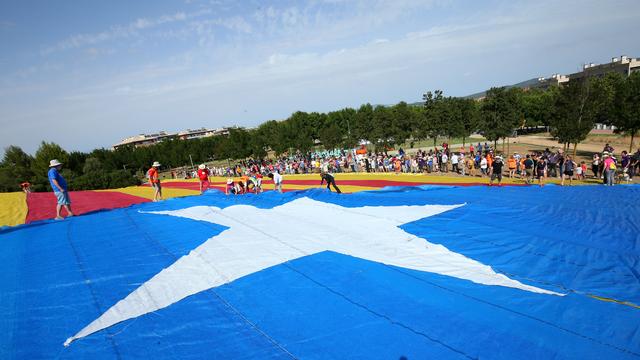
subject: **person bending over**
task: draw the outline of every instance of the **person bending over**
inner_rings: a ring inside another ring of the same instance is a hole
[[[273,180],[274,184],[275,190],[281,193],[282,193],[282,182],[283,178],[279,173],[275,172],[276,173],[270,173],[269,172],[268,177]]]
[[[340,189],[337,187],[334,176],[332,174],[323,172],[322,174],[321,172],[321,181],[320,185],[322,186],[326,180],[328,190],[331,191],[330,186],[334,186],[333,187],[337,193],[341,193]]]

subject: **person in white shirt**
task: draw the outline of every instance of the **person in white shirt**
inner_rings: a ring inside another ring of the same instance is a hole
[[[443,151],[441,158],[441,171],[444,172],[448,172],[448,164],[447,166],[448,159],[448,155],[444,152]]]
[[[281,193],[282,193],[282,183],[283,179],[281,175],[277,172],[273,173],[269,173],[268,176],[270,178],[274,181],[275,190],[276,190]]]
[[[458,162],[459,162],[459,158],[457,154],[455,153],[453,153],[452,157],[451,155],[452,171],[458,173],[459,173]]]
[[[488,164],[485,156],[481,158],[480,166],[481,172],[483,176],[487,176],[487,170]]]

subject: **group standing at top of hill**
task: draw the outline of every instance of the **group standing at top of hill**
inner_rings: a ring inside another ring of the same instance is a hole
[[[611,184],[621,181],[631,181],[640,170],[640,149],[633,154],[623,151],[618,157],[610,145],[606,144],[601,153],[594,154],[590,164],[578,162],[560,149],[553,151],[549,149],[523,154],[516,152],[508,155],[500,154],[490,145],[485,142],[453,149],[445,142],[442,146],[427,150],[419,150],[411,156],[400,147],[397,152],[374,152],[354,150],[338,150],[319,152],[302,153],[298,152],[290,156],[283,156],[273,160],[257,160],[251,159],[239,162],[234,167],[213,167],[210,174],[218,176],[241,176],[250,173],[258,173],[266,175],[270,173],[291,174],[360,172],[375,173],[444,173],[493,178],[499,182],[503,175],[513,178],[519,177],[529,182],[536,180],[541,185],[548,178],[560,178],[563,185],[566,179],[570,182],[575,179],[597,178],[602,179],[604,184]]]

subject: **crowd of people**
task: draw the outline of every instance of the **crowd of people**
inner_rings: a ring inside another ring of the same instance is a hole
[[[523,179],[528,183],[536,182],[543,185],[548,178],[561,178],[561,185],[588,178],[600,178],[607,186],[620,181],[631,181],[640,168],[640,149],[632,155],[623,150],[619,158],[614,153],[614,149],[607,143],[602,152],[594,155],[590,165],[591,174],[588,174],[589,166],[585,161],[578,162],[560,149],[553,151],[549,149],[523,154],[516,152],[507,156],[499,154],[491,145],[485,142],[453,149],[445,142],[439,147],[428,150],[419,150],[412,155],[408,154],[400,147],[393,155],[386,152],[375,153],[357,150],[339,150],[304,153],[299,152],[290,156],[284,156],[274,160],[256,160],[250,159],[229,167],[214,167],[209,170],[213,176],[239,177],[251,174],[265,176],[272,173],[285,174],[333,173],[352,172],[383,173],[419,173],[458,174],[464,176],[477,176],[489,178],[490,183],[500,183],[503,176]]]
[[[457,151],[452,149],[444,142],[441,147],[428,150],[419,150],[411,156],[401,148],[394,155],[357,150],[337,150],[302,154],[298,152],[291,156],[284,156],[274,160],[245,160],[232,167],[208,167],[202,163],[192,175],[199,179],[201,194],[210,188],[210,176],[224,176],[228,178],[225,190],[226,194],[262,193],[262,179],[266,176],[272,180],[276,191],[282,192],[283,174],[303,174],[320,173],[320,187],[326,183],[327,189],[341,192],[335,181],[334,173],[350,172],[385,173],[454,173],[463,176],[479,176],[489,178],[489,184],[500,184],[504,175],[514,178],[519,177],[530,183],[544,184],[547,178],[560,178],[563,186],[568,179],[570,185],[574,179],[582,180],[587,178],[600,179],[609,186],[619,182],[630,182],[640,170],[640,148],[633,154],[623,150],[618,158],[612,146],[606,144],[601,153],[594,154],[591,160],[591,176],[585,161],[578,162],[560,149],[553,151],[547,149],[526,154],[512,153],[506,160],[487,143],[460,147]],[[66,181],[59,172],[63,164],[54,158],[50,163],[48,174],[51,187],[56,197],[56,219],[62,219],[61,211],[64,207],[69,217],[73,215]],[[154,190],[154,201],[162,200],[162,188],[158,170],[162,164],[155,161],[147,172],[148,183]],[[30,184],[26,182],[20,185],[25,193],[30,193]],[[241,177],[236,182],[232,177]]]

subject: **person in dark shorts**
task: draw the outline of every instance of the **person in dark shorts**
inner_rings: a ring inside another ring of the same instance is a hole
[[[331,191],[330,186],[333,186],[335,190],[337,193],[341,193],[340,189],[337,187],[334,176],[330,173],[322,172],[321,175],[321,181],[320,185],[322,186],[326,180],[328,190]]]
[[[571,185],[573,180],[574,172],[576,167],[576,163],[574,162],[570,156],[566,156],[566,158],[564,162],[564,171],[562,175],[561,185],[564,186],[565,178],[569,177],[569,185]]]
[[[531,158],[531,155],[527,154],[523,164],[524,167],[525,177],[527,183],[531,183],[533,179],[533,171],[535,163]]]
[[[490,185],[492,185],[494,180],[497,179],[498,181],[499,186],[502,180],[502,171],[504,164],[503,160],[501,156],[498,156],[493,160],[492,165],[492,171],[490,181]]]
[[[545,158],[539,155],[536,165],[535,164],[536,170],[536,176],[539,182],[539,185],[542,186],[544,185],[544,182],[547,176],[547,162]]]

